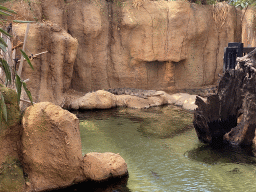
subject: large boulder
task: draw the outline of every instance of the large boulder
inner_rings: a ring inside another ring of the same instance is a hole
[[[58,106],[48,102],[42,102],[28,108],[25,112],[22,122],[24,130],[22,134],[23,156],[23,164],[25,173],[28,175],[29,188],[26,190],[33,190],[38,191],[67,186],[85,179],[83,175],[81,167],[82,157],[81,141],[79,127],[79,121],[76,116]]]

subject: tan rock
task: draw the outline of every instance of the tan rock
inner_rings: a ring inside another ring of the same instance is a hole
[[[73,67],[77,52],[78,43],[76,39],[69,34],[58,25],[50,22],[43,23],[30,24],[29,32],[25,50],[28,56],[32,55],[31,54],[35,55],[42,52],[49,51],[46,53],[38,56],[31,61],[34,68],[33,71],[28,64],[24,62],[22,73],[22,79],[29,79],[27,85],[30,90],[32,94],[33,99],[35,102],[44,101],[48,101],[60,105],[65,101],[64,94],[70,87],[73,73]],[[28,24],[17,24],[13,25],[13,29],[15,36],[13,44],[16,45],[19,41],[23,41],[26,28]],[[17,50],[17,54],[20,55],[20,54]],[[22,97],[26,97],[25,95]]]
[[[28,108],[25,112],[22,122],[24,128],[22,136],[23,154],[23,159],[24,171],[28,174],[28,178],[35,191],[50,189],[67,186],[84,179],[81,168],[82,156],[81,141],[79,127],[79,121],[76,116],[58,106],[48,102],[42,102]]]
[[[109,92],[102,90],[98,90],[98,91],[90,93],[88,93],[84,96],[76,100],[71,103],[71,108],[74,109],[107,109],[111,108],[116,107],[116,100],[115,95],[114,95]]]
[[[242,16],[243,14],[242,31],[242,42],[244,43],[244,47],[255,47],[256,45],[256,41],[255,28],[256,22],[255,18],[256,10],[254,6],[250,6],[246,11],[243,11]]]
[[[104,153],[99,153],[93,152],[85,155],[83,160],[84,164],[83,163],[84,174],[89,178],[96,181],[99,181],[111,178],[112,177],[124,176],[124,175],[128,174],[127,165],[122,157],[118,154],[108,152]]]
[[[134,109],[149,108],[150,106],[150,104],[148,99],[141,98],[136,96],[126,95],[116,95],[117,106],[123,107],[136,108]]]

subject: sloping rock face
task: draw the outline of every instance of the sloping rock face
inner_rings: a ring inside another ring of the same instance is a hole
[[[48,102],[42,102],[28,108],[25,113],[22,122],[24,129],[22,136],[22,146],[24,171],[28,176],[29,185],[27,191],[39,191],[67,186],[85,179],[82,172],[82,156],[81,141],[79,127],[79,121],[76,116],[58,106]]]
[[[215,83],[222,70],[223,48],[230,42],[241,42],[241,11],[237,11],[235,8],[224,3],[219,3],[213,6],[204,6],[181,1],[143,1],[138,5],[131,0],[109,1],[102,0],[88,1],[56,0],[58,1],[42,0],[38,2],[34,0],[27,5],[17,2],[13,7],[23,19],[31,20],[34,14],[39,22],[47,20],[54,25],[40,23],[31,25],[27,50],[28,54],[41,52],[48,50],[48,53],[39,57],[32,62],[37,69],[32,73],[26,66],[23,75],[23,79],[31,79],[28,85],[36,101],[50,101],[61,106],[65,99],[65,92],[70,89],[82,92],[87,92],[110,88],[127,87],[143,89],[168,90],[196,87]],[[19,36],[24,35],[24,25],[14,25],[14,32]]]
[[[0,184],[0,191],[5,192],[12,191],[23,192],[25,185],[25,180],[23,177],[23,173],[20,162],[20,150],[21,142],[20,144],[21,132],[22,129],[20,125],[21,116],[18,103],[17,96],[16,92],[1,85],[0,86],[0,91],[4,98],[7,108],[7,113],[8,125],[5,121],[1,113],[0,126]]]
[[[73,72],[73,67],[76,57],[77,53],[78,43],[76,39],[74,38],[58,25],[49,22],[44,23],[30,24],[28,36],[26,43],[25,51],[29,55],[33,54],[34,55],[43,52],[48,51],[48,52],[37,57],[32,60],[32,64],[35,70],[32,70],[28,64],[24,63],[23,67],[22,76],[23,79],[29,79],[27,85],[32,92],[33,100],[36,102],[41,101],[45,101],[54,102],[55,104],[62,105],[65,101],[64,93],[70,88]],[[13,27],[14,34],[16,35],[14,41],[14,45],[18,45],[18,42],[23,41],[26,28],[28,24],[20,24]]]

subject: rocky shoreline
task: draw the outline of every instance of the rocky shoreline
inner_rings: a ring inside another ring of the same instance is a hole
[[[204,97],[213,94],[215,91],[216,87],[209,87],[211,88],[199,89],[191,89],[190,92],[198,93],[197,95],[193,94],[185,93],[189,90],[183,90],[183,93],[177,93],[169,94],[164,91],[148,90],[135,89],[127,88],[121,88],[104,90],[100,90],[93,92],[87,93],[83,96],[78,97],[72,100],[69,105],[65,105],[68,110],[80,110],[103,109],[108,109],[118,107],[127,107],[131,108],[140,109],[158,106],[171,104],[179,106],[187,110],[194,111],[197,107],[195,104],[195,100],[197,96],[198,96],[204,100]]]

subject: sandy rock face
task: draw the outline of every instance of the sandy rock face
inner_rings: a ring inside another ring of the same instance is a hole
[[[240,19],[235,8],[224,3],[217,4],[216,6],[203,6],[180,1],[144,1],[143,5],[139,8],[135,8],[131,0],[127,0],[119,3],[115,3],[103,1],[95,2],[84,2],[72,3],[70,0],[70,12],[68,20],[70,24],[68,27],[71,35],[77,38],[79,42],[87,42],[79,44],[77,59],[74,66],[74,76],[72,80],[72,87],[77,90],[83,91],[87,91],[111,88],[126,87],[145,89],[154,89],[159,90],[164,89],[185,88],[205,85],[214,83],[218,78],[218,73],[222,72],[224,47],[230,42],[240,42],[241,36],[241,26]],[[73,13],[72,10],[80,10]]]
[[[64,94],[70,87],[71,82],[73,73],[73,67],[77,52],[78,43],[76,39],[74,38],[58,25],[50,22],[42,23],[30,24],[28,38],[26,42],[26,46],[25,50],[28,55],[34,55],[43,52],[48,51],[48,53],[43,54],[33,59],[31,62],[35,70],[32,70],[26,62],[24,62],[22,74],[22,79],[29,79],[27,84],[32,94],[34,102],[43,101],[48,101],[60,105],[64,102]],[[14,44],[15,46],[18,42],[23,41],[27,25],[25,24],[13,25],[13,30],[15,35]],[[19,54],[18,50],[16,54]]]
[[[142,5],[135,7],[132,0],[127,0],[115,2],[102,0],[96,1],[54,1],[46,0],[37,5],[33,0],[29,10],[27,6],[15,6],[20,8],[19,13],[27,12],[31,14],[24,18],[30,19],[34,12],[42,23],[32,25],[27,45],[28,54],[49,50],[49,53],[33,61],[36,70],[33,72],[25,67],[23,79],[31,79],[27,86],[30,88],[35,101],[50,101],[61,106],[65,100],[65,93],[69,88],[83,93],[103,89],[126,87],[144,89],[168,90],[198,87],[215,83],[218,78],[218,73],[222,73],[224,48],[230,42],[240,42],[242,29],[241,20],[241,12],[225,3],[218,3],[214,6],[200,5],[179,1],[143,1]],[[243,32],[243,39],[253,36],[252,31],[253,27],[250,23],[252,14],[247,13],[245,17],[248,22],[247,28]],[[25,30],[24,25],[13,25],[14,32],[20,37],[24,36]]]
[[[83,161],[84,165],[83,167],[84,173],[86,177],[92,179],[90,180],[99,181],[104,180],[113,177],[122,176],[128,174],[127,165],[122,157],[118,154],[108,152],[104,153],[102,153],[92,152],[85,155]]]
[[[81,143],[79,127],[79,121],[77,117],[69,112],[60,108],[60,107],[48,102],[42,102],[28,108],[25,112],[22,122],[24,129],[22,136],[24,172],[28,174],[28,179],[31,184],[31,190],[39,191],[42,190],[56,188],[70,185],[74,182],[80,181],[84,178],[81,169],[82,154],[81,149]]]

